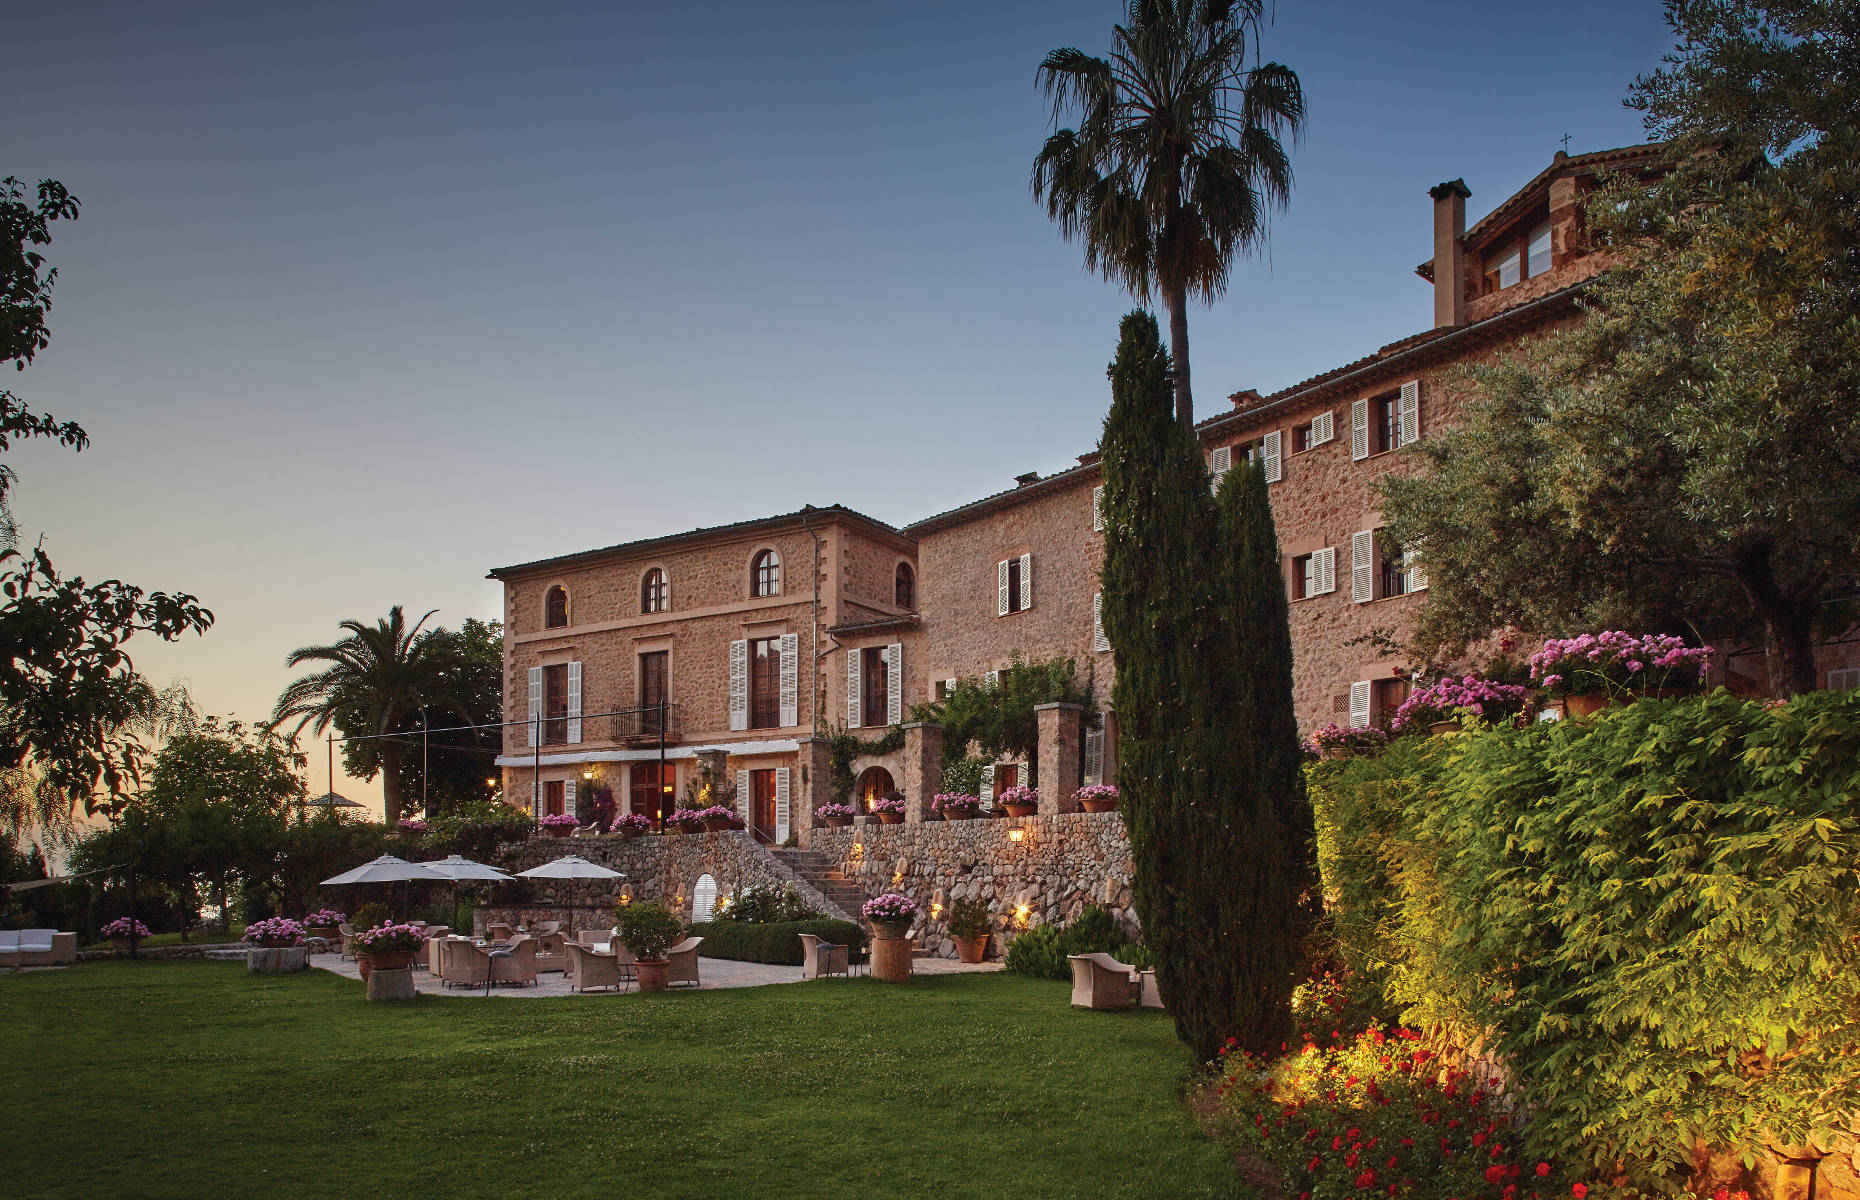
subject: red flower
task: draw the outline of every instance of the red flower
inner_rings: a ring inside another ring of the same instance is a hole
[[[1309,1160],[1306,1165],[1306,1169],[1307,1173],[1315,1173],[1321,1165],[1321,1157],[1314,1155]]]
[[[1505,1171],[1501,1166],[1493,1165],[1485,1169],[1484,1177],[1487,1182],[1493,1184],[1499,1184],[1504,1178]]]
[[[1374,1170],[1370,1169],[1363,1172],[1355,1178],[1353,1185],[1359,1188],[1366,1188],[1374,1185],[1376,1181],[1376,1175]]]
[[[1579,1182],[1572,1185],[1571,1194],[1578,1200],[1583,1200],[1588,1194],[1589,1188],[1584,1184]]]
[[[1547,1162],[1540,1161],[1535,1168],[1535,1174],[1539,1177],[1545,1177],[1551,1174],[1552,1168]]]

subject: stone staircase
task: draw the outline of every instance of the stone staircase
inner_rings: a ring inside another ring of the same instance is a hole
[[[841,911],[839,915],[855,922],[861,921],[860,912],[867,898],[863,888],[840,873],[826,856],[815,851],[792,848],[773,848],[773,855],[833,903]]]

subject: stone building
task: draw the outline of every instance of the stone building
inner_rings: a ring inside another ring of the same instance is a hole
[[[1066,813],[1078,783],[1116,779],[1116,718],[1109,705],[1116,663],[1096,618],[1105,532],[1097,516],[1099,457],[1092,451],[1058,474],[1018,476],[1013,487],[899,528],[841,507],[817,508],[501,568],[490,573],[505,584],[506,716],[505,795],[545,812],[574,811],[577,787],[598,776],[635,812],[683,794],[703,750],[726,751],[739,807],[761,838],[809,840],[814,807],[828,798],[828,730],[883,732],[961,678],[985,678],[1015,659],[1071,658],[1093,687],[1095,712],[1057,705],[1039,713],[1042,817]],[[1212,479],[1249,460],[1263,464],[1278,531],[1292,624],[1295,702],[1301,727],[1377,722],[1407,696],[1401,663],[1366,647],[1368,634],[1406,635],[1427,589],[1426,567],[1384,535],[1373,483],[1384,473],[1412,468],[1406,448],[1452,424],[1459,404],[1452,373],[1574,320],[1581,285],[1607,263],[1584,240],[1581,202],[1607,171],[1651,177],[1660,170],[1660,146],[1647,144],[1554,159],[1540,174],[1468,228],[1465,184],[1457,179],[1432,188],[1432,255],[1416,272],[1434,288],[1434,326],[1269,395],[1235,391],[1230,408],[1197,424]],[[902,792],[915,824],[939,781],[940,730],[905,724],[902,748],[855,761],[858,801]],[[1001,762],[991,772],[994,791],[1024,779],[1029,764]]]

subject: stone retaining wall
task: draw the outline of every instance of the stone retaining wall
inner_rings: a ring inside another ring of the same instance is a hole
[[[980,819],[892,825],[864,823],[848,828],[814,829],[812,848],[826,855],[843,874],[863,886],[869,897],[893,890],[913,897],[923,909],[924,943],[937,954],[954,956],[946,925],[948,905],[957,899],[980,899],[989,905],[1000,949],[1024,927],[1070,922],[1087,904],[1101,907],[1134,934],[1138,926],[1130,895],[1131,855],[1121,816],[1114,813],[1069,813],[1014,819]],[[1009,836],[1016,829],[1024,834],[1018,843]]]

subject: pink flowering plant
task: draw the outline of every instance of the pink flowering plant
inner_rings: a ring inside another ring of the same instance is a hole
[[[902,816],[906,813],[906,802],[902,796],[885,796],[872,801],[872,811],[876,814],[888,814]]]
[[[381,925],[356,935],[354,940],[359,949],[368,954],[385,954],[417,951],[425,944],[424,930],[410,924],[389,923]]]
[[[539,823],[541,827],[548,829],[573,828],[579,827],[577,818],[570,814],[563,813],[559,814],[551,814],[543,816]]]
[[[981,810],[981,802],[978,796],[956,793],[938,793],[933,797],[932,810],[946,816],[971,817]]]
[[[1716,650],[1709,646],[1689,647],[1678,636],[1655,634],[1639,635],[1616,630],[1564,639],[1549,639],[1529,660],[1530,678],[1546,691],[1558,696],[1701,690]]]
[[[145,938],[151,936],[149,928],[139,920],[125,916],[116,919],[102,926],[100,932],[106,938],[114,939]]]
[[[1306,751],[1316,754],[1328,751],[1342,751],[1355,754],[1370,754],[1382,749],[1388,743],[1388,736],[1385,731],[1371,727],[1352,729],[1339,726],[1333,722],[1325,725],[1314,731],[1304,744]]]
[[[712,805],[696,811],[700,818],[706,821],[721,821],[727,823],[734,823],[737,817],[735,810],[723,805]]]
[[[1410,694],[1396,711],[1390,723],[1391,731],[1397,733],[1428,726],[1437,721],[1456,720],[1467,713],[1489,723],[1499,723],[1517,718],[1523,710],[1528,693],[1525,686],[1502,683],[1475,675],[1469,674],[1460,677],[1446,676]]]
[[[913,899],[900,893],[888,892],[865,903],[862,909],[862,916],[869,921],[882,924],[907,924],[914,920],[918,912],[918,905]]]
[[[652,821],[647,815],[635,813],[626,813],[614,819],[611,825],[612,832],[637,836],[649,832]]]
[[[305,942],[305,927],[298,922],[286,917],[274,917],[254,922],[247,926],[243,940],[256,946],[267,948],[283,948],[299,946]]]
[[[305,916],[302,923],[307,928],[320,928],[337,927],[348,919],[342,911],[329,908],[323,908],[312,912]]]
[[[1023,785],[1016,785],[1003,790],[996,802],[1001,805],[1028,805],[1037,806],[1039,802],[1039,794],[1037,789]]]
[[[856,811],[850,804],[830,803],[819,805],[815,810],[815,815],[822,820],[841,819],[850,819],[856,816]]]
[[[1088,801],[1098,802],[1103,801],[1116,802],[1119,798],[1119,792],[1116,785],[1106,784],[1092,784],[1079,788],[1073,795],[1074,800],[1081,803]]]
[[[426,821],[420,818],[402,818],[397,821],[397,829],[404,834],[421,835],[427,832],[428,828]]]

